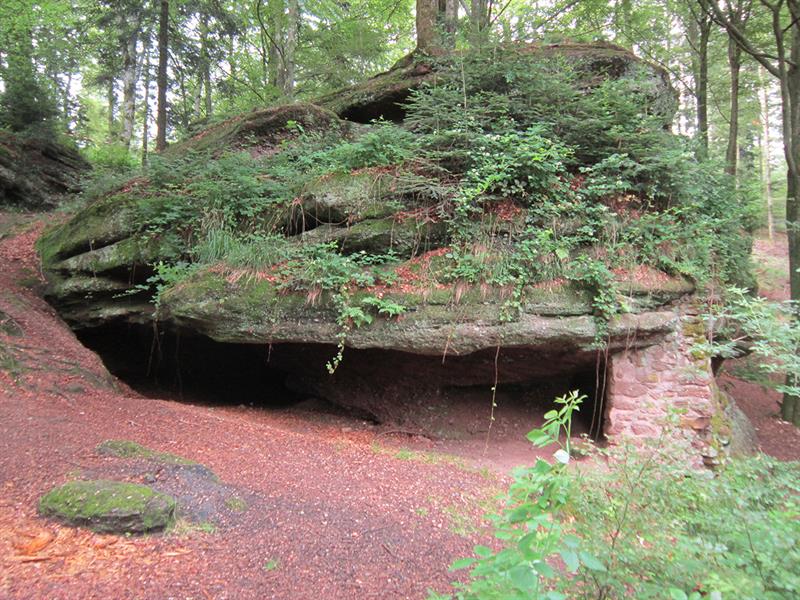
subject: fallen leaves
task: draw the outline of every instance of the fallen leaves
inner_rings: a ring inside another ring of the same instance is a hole
[[[47,546],[53,541],[54,537],[51,531],[43,530],[36,533],[19,532],[12,542],[12,546],[21,554],[27,556],[35,555]]]

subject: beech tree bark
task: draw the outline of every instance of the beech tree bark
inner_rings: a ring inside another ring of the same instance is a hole
[[[439,8],[439,0],[416,0],[416,18],[417,50],[426,53],[434,53],[442,48],[440,37],[437,28],[437,24]]]

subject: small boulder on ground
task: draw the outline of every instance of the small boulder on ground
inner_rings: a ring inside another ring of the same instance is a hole
[[[39,504],[39,511],[43,516],[54,518],[73,526],[85,527],[97,532],[121,534],[134,533],[138,534],[163,530],[173,522],[177,503],[174,498],[143,485],[131,483],[101,480],[69,482],[53,489],[42,497]]]

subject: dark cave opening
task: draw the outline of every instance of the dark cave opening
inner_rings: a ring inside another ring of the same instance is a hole
[[[376,120],[381,119],[395,123],[402,123],[406,116],[405,102],[407,101],[410,95],[410,90],[405,89],[396,92],[384,94],[379,98],[368,103],[360,104],[354,103],[341,113],[340,117],[345,120],[364,124],[368,124]]]
[[[135,390],[147,396],[161,396],[203,404],[222,405],[287,406],[299,400],[285,385],[286,373],[269,366],[269,346],[245,344],[222,344],[204,336],[145,325],[122,323],[113,323],[77,331],[76,335],[84,345],[98,354],[110,372]]]
[[[544,414],[555,407],[553,400],[575,389],[588,396],[573,420],[576,434],[595,432],[601,427],[604,365],[578,354],[544,357],[529,349],[489,349],[462,356],[424,356],[393,350],[347,348],[337,372],[330,376],[325,365],[336,354],[336,347],[328,344],[238,344],[217,342],[204,336],[168,328],[118,322],[76,332],[81,342],[100,356],[110,372],[143,395],[214,406],[243,405],[266,409],[286,409],[302,403],[320,412],[329,412],[360,419],[402,426],[442,438],[459,439],[483,433],[491,424],[498,436],[519,436],[542,423]]]

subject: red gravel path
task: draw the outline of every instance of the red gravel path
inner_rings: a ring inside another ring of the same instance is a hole
[[[143,398],[108,378],[98,358],[82,347],[49,306],[25,286],[39,269],[32,245],[43,226],[36,224],[20,235],[0,240],[0,308],[23,328],[23,337],[0,336],[0,407],[0,598],[232,598],[423,598],[430,587],[443,592],[455,577],[446,570],[454,559],[468,555],[477,539],[455,534],[452,530],[482,513],[480,502],[498,491],[498,480],[442,462],[435,464],[399,459],[377,451],[367,442],[373,435],[360,430],[343,434],[340,427],[323,423],[305,424],[298,416],[209,408]],[[242,490],[252,499],[248,509],[211,533],[201,531],[139,538],[113,538],[59,526],[37,517],[35,506],[40,495],[52,486],[98,468],[111,459],[97,456],[92,450],[102,439],[128,439],[205,463],[225,482]],[[10,218],[0,214],[0,232]]]

